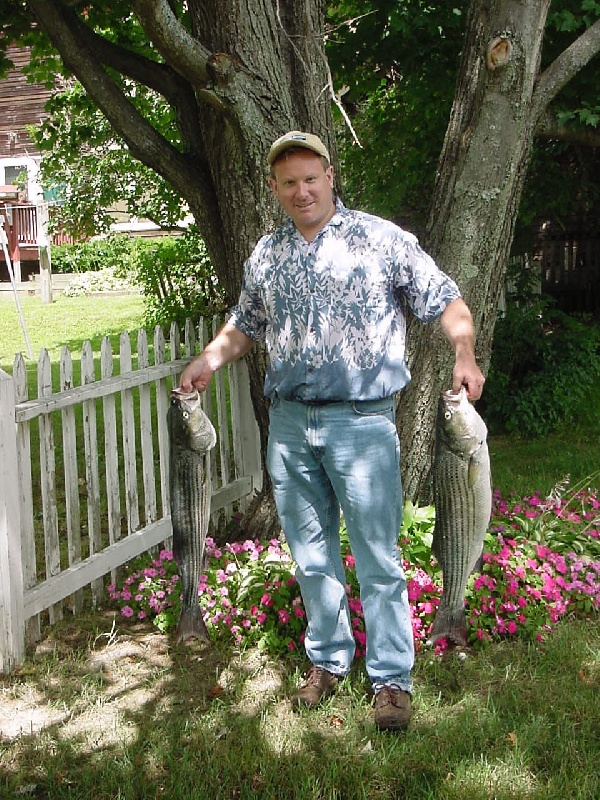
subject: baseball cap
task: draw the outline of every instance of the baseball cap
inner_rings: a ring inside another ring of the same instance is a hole
[[[271,166],[280,154],[291,147],[300,147],[308,149],[314,152],[330,161],[330,156],[327,149],[319,137],[313,134],[297,131],[290,131],[279,138],[273,143],[270,149],[267,160],[269,166]]]

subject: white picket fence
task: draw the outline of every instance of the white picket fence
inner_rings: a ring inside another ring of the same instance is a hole
[[[96,372],[91,344],[86,341],[82,347],[80,384],[75,387],[72,356],[66,346],[61,350],[59,390],[52,385],[50,358],[43,349],[37,367],[37,397],[29,399],[25,360],[19,355],[15,358],[12,376],[0,370],[0,672],[7,672],[24,660],[26,645],[40,638],[40,613],[48,611],[50,623],[60,619],[66,609],[76,614],[83,608],[85,587],[89,587],[92,604],[103,602],[105,577],[127,562],[166,541],[172,536],[169,499],[167,411],[170,391],[186,363],[201,349],[208,333],[204,321],[196,328],[187,322],[182,343],[178,326],[172,325],[168,345],[160,327],[154,331],[152,365],[147,334],[142,330],[137,333],[137,362],[134,369],[130,334],[121,334],[117,371],[109,338],[102,339],[99,376]],[[219,438],[211,462],[213,492],[211,514],[227,518],[259,489],[262,478],[259,437],[250,399],[246,365],[240,361],[215,375],[215,391],[203,394],[204,409],[215,424]],[[37,433],[39,452],[31,446]],[[219,320],[213,319],[211,334],[215,331]],[[39,469],[31,469],[39,457]]]

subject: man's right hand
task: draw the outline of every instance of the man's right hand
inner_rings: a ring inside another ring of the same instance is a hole
[[[204,353],[201,353],[186,366],[180,378],[179,387],[183,392],[191,392],[195,389],[200,392],[204,392],[208,388],[213,372]]]

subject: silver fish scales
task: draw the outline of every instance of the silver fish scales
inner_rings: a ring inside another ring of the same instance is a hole
[[[204,549],[210,514],[211,484],[209,454],[216,442],[216,433],[211,421],[201,409],[199,392],[187,393],[175,388],[172,393],[167,417],[170,445],[170,496],[173,533],[173,554],[179,569],[182,597],[182,608],[176,631],[176,642],[183,642],[193,638],[208,641],[209,637],[199,604],[198,589],[203,563]]]
[[[467,580],[472,572],[481,569],[484,540],[491,515],[492,495],[490,464],[487,442],[487,429],[483,420],[467,399],[464,387],[457,393],[450,391],[441,393],[436,423],[436,444],[433,470],[434,486],[434,501],[436,518],[432,546],[432,551],[441,566],[443,577],[443,593],[428,641],[432,644],[445,637],[450,644],[467,645],[467,628],[464,603]]]

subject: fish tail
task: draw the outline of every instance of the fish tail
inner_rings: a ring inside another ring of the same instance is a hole
[[[195,608],[182,609],[181,615],[176,628],[175,637],[176,644],[184,643],[193,638],[207,642],[209,641],[209,634],[198,604]]]
[[[467,646],[467,628],[465,612],[463,608],[456,609],[439,607],[430,633],[427,642],[428,645],[433,645],[438,641],[445,638],[449,644],[463,646]]]

